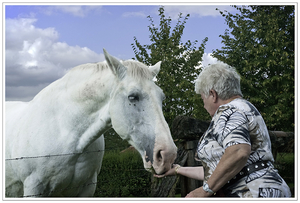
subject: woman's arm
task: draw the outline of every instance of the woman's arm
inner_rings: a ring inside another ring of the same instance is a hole
[[[245,165],[246,164],[251,151],[251,146],[247,144],[238,144],[229,147],[226,149],[215,170],[207,182],[207,183],[209,187],[212,191],[216,192],[220,189],[240,171]],[[207,197],[213,195],[209,193],[205,191],[204,191],[202,187],[201,187],[197,189],[188,194],[187,197]]]
[[[175,167],[179,165],[174,165],[174,167],[172,168],[164,174],[160,175],[158,175],[154,174],[154,177],[160,178],[168,176],[170,176],[178,174],[185,176],[189,178],[195,179],[198,180],[203,180],[204,178],[204,171],[202,166],[196,167],[179,167],[176,173],[176,171]]]
[[[185,176],[189,178],[195,179],[198,180],[204,180],[204,171],[202,166],[198,166],[200,167],[182,167],[178,168],[177,173],[178,174]]]

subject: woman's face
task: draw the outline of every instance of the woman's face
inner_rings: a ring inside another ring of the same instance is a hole
[[[214,97],[212,93],[210,93],[208,97],[207,96],[206,98],[204,94],[201,94],[201,98],[202,98],[204,105],[204,107],[211,116],[212,118],[213,116],[214,115],[216,110],[217,110],[216,106],[214,102]]]

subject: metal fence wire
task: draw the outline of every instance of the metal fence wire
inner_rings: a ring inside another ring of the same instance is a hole
[[[67,156],[71,156],[85,154],[94,153],[98,153],[103,151],[107,151],[105,150],[96,150],[94,151],[89,151],[78,153],[73,153],[57,154],[49,155],[33,156],[25,157],[9,158],[4,160],[7,161],[15,161],[29,159],[47,158],[56,157]]]
[[[293,198],[294,197],[295,191],[294,187],[295,181],[295,155],[294,153],[295,149],[294,142],[295,144],[294,137],[294,133],[289,133],[277,131],[271,131],[269,132],[272,143],[272,150],[275,160],[274,165],[279,173],[288,184],[291,190]],[[60,157],[71,156],[83,154],[93,153],[97,153],[105,151],[116,151],[116,148],[111,149],[88,151],[80,153],[71,153],[57,154],[38,156],[21,157],[9,158],[5,159],[6,162],[11,161],[18,161],[30,159],[34,159]],[[71,187],[63,189],[65,190],[69,190],[87,187],[91,185],[95,185],[100,184],[99,178],[97,182],[92,182],[82,185],[75,187]],[[135,175],[124,177],[126,180],[133,179],[137,179],[137,178],[145,175],[141,174],[138,174],[140,175]],[[33,195],[21,196],[22,197],[43,197],[45,194],[31,194]],[[114,171],[123,170],[125,169],[109,168],[105,168],[105,165],[103,165],[101,171],[104,169]],[[128,171],[140,171],[145,169],[141,167],[141,168],[132,169],[128,169]],[[151,184],[151,180],[149,184],[145,190],[149,190]],[[102,181],[101,184],[104,184],[109,181]],[[55,193],[60,191],[53,191],[50,193]]]
[[[115,147],[114,149],[97,150],[91,151],[87,151],[79,153],[75,153],[55,154],[49,155],[33,156],[23,157],[9,158],[5,159],[6,162],[11,161],[18,161],[30,159],[35,159],[48,158],[46,159],[57,157],[61,157],[78,155],[85,154],[93,153],[97,153],[105,151],[116,151]],[[91,185],[96,185],[100,183],[103,184],[107,183],[109,181],[100,181],[98,178],[97,182],[92,182],[78,186],[74,187],[70,187],[59,190],[55,190],[51,191],[50,190],[50,194],[62,192],[61,191],[75,190],[73,189],[83,188],[87,187]],[[33,194],[24,196],[16,196],[16,198],[21,198],[40,197],[45,197],[45,194],[41,193],[37,194]],[[127,180],[130,179],[136,179],[145,175],[142,174],[140,175],[135,175],[124,177],[123,178]],[[102,166],[101,172],[104,168],[105,170],[116,171],[120,170],[124,171],[124,169],[110,168],[108,168],[103,165]],[[143,168],[138,168],[134,169],[125,169],[125,171],[145,171],[145,169]],[[149,187],[148,187],[144,189],[149,189]],[[48,191],[47,194],[49,194],[49,193]]]

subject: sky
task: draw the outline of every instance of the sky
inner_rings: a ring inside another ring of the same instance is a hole
[[[103,48],[107,50],[110,54],[122,60],[130,59],[135,57],[131,44],[134,43],[134,36],[143,45],[150,44],[148,27],[150,22],[147,16],[153,17],[155,25],[159,25],[159,15],[158,10],[161,5],[129,4],[82,5],[78,4],[72,5],[62,4],[52,5],[48,4],[22,5],[6,3],[4,7],[4,33],[5,49],[4,53],[5,63],[5,101],[30,101],[40,91],[54,81],[62,77],[70,68],[86,63],[104,61]],[[182,42],[198,40],[197,47],[208,36],[202,64],[204,66],[217,61],[210,56],[213,50],[220,49],[222,45],[220,37],[228,27],[223,18],[216,8],[233,12],[237,10],[228,5],[208,4],[188,4],[172,5],[164,5],[165,15],[172,18],[172,28],[177,22],[179,13],[183,13],[184,18],[187,14],[191,14],[185,25]]]

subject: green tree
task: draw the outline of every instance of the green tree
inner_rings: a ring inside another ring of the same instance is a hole
[[[222,61],[236,68],[241,75],[241,86],[244,97],[254,104],[262,114],[269,129],[274,130],[294,131],[294,34],[294,22],[295,10],[294,6],[241,6],[243,7],[233,6],[237,9],[238,13],[234,15],[228,12],[219,11],[225,19],[230,30],[226,30],[224,35],[221,35],[224,46],[219,50],[213,51],[213,56]]]
[[[184,28],[189,15],[187,15],[184,19],[181,12],[179,15],[178,22],[172,30],[171,27],[171,17],[167,18],[164,12],[164,8],[160,6],[159,10],[160,22],[159,27],[156,27],[152,17],[148,16],[150,23],[148,27],[150,32],[150,40],[152,43],[148,45],[141,45],[138,41],[136,37],[134,37],[134,43],[131,44],[137,60],[149,65],[152,65],[162,60],[161,69],[157,77],[156,83],[161,87],[165,94],[166,98],[163,103],[163,110],[166,120],[170,125],[176,116],[181,115],[187,115],[200,118],[207,117],[208,114],[204,110],[201,98],[195,94],[194,82],[200,72],[199,66],[204,52],[205,45],[208,39],[206,37],[200,46],[196,47],[198,41],[196,40],[192,42],[189,40],[184,43],[181,40]]]

